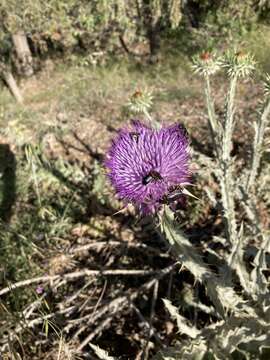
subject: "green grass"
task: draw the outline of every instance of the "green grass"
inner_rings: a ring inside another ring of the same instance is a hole
[[[0,93],[2,100],[1,109],[0,126],[5,129],[8,123],[19,122],[20,126],[24,125],[34,131],[39,131],[54,123],[56,114],[60,111],[70,115],[69,122],[73,121],[72,117],[76,117],[80,114],[101,116],[103,121],[112,122],[109,110],[105,116],[104,110],[113,107],[112,114],[115,118],[116,111],[120,117],[122,106],[126,103],[129,96],[138,88],[147,88],[152,89],[157,93],[162,93],[166,102],[173,102],[183,99],[191,94],[188,86],[190,79],[190,69],[187,61],[180,57],[170,57],[167,62],[150,68],[146,66],[128,63],[124,61],[112,64],[107,67],[80,67],[75,64],[71,65],[63,63],[58,65],[51,74],[42,73],[37,75],[36,79],[32,79],[22,90],[25,100],[25,105],[17,105],[8,93],[6,89],[2,89]]]
[[[247,34],[243,41],[243,48],[253,54],[255,58],[258,63],[258,66],[262,73],[270,73],[270,64],[269,60],[270,56],[270,30],[269,26],[260,25],[253,31]]]

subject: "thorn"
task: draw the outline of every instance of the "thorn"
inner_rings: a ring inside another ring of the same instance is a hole
[[[194,198],[198,200],[202,200],[200,199],[194,195],[185,188],[183,188],[182,193],[185,195],[187,195]]]
[[[114,216],[120,213],[123,213],[127,207],[126,205],[125,207],[124,207],[118,211],[111,215]]]

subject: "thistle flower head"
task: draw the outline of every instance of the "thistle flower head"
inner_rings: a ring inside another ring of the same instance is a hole
[[[220,70],[221,65],[221,61],[220,60],[215,53],[211,53],[207,51],[206,51],[198,55],[193,58],[193,64],[192,68],[194,69],[194,72],[200,74],[198,75],[207,76],[213,75]]]
[[[149,111],[152,106],[153,102],[153,99],[152,92],[147,90],[136,90],[131,96],[127,105],[127,106],[132,113],[137,114],[142,113],[142,114],[148,111]]]
[[[184,128],[177,124],[162,128],[158,130],[147,126],[139,121],[133,121],[131,128],[124,128],[120,130],[118,136],[114,139],[106,157],[105,164],[108,170],[108,175],[114,188],[119,197],[127,203],[132,203],[143,213],[153,213],[159,209],[162,203],[172,191],[175,191],[176,187],[184,184],[188,182],[189,178],[188,159],[189,161],[188,140]]]
[[[222,62],[222,67],[224,67],[227,71],[229,76],[232,77],[236,76],[244,78],[245,77],[249,77],[251,74],[255,69],[255,65],[256,63],[252,55],[248,53],[246,53],[242,51],[237,51],[239,52],[228,52],[226,53]]]

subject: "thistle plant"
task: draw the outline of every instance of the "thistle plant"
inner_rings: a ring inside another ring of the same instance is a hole
[[[223,247],[222,255],[210,248],[203,252],[196,249],[189,238],[183,233],[175,216],[175,205],[179,204],[187,192],[184,187],[190,184],[189,156],[189,144],[187,136],[179,124],[158,128],[151,121],[151,115],[147,125],[135,120],[131,126],[120,130],[108,153],[106,163],[109,172],[108,176],[118,195],[127,203],[132,203],[143,213],[151,214],[159,219],[160,233],[169,244],[170,249],[181,264],[192,273],[196,281],[203,284],[212,306],[200,304],[200,310],[215,317],[204,329],[180,313],[179,309],[166,299],[164,303],[170,314],[176,322],[180,333],[187,337],[171,348],[164,350],[157,355],[156,359],[201,359],[209,355],[216,359],[229,359],[236,352],[241,353],[245,359],[251,359],[255,353],[258,359],[270,340],[270,299],[268,295],[268,281],[264,271],[266,267],[266,254],[270,245],[269,235],[261,223],[257,208],[255,182],[259,173],[270,109],[269,88],[269,75],[266,79],[263,109],[254,126],[254,138],[250,163],[238,176],[236,159],[232,155],[235,120],[235,98],[239,80],[250,77],[255,68],[255,62],[252,56],[242,53],[229,53],[222,57],[218,57],[209,53],[205,53],[195,59],[194,70],[203,77],[205,84],[205,93],[209,127],[213,150],[213,158],[197,156],[199,161],[209,166],[208,171],[219,186],[220,199],[209,198],[222,216],[224,226],[221,235],[212,241],[219,242]],[[224,69],[229,80],[223,115],[217,116],[211,83],[211,78],[216,72]],[[261,244],[255,256],[251,268],[247,266],[244,256],[250,239],[255,239]],[[214,272],[205,260],[205,253],[220,260],[214,265],[218,270]],[[235,209],[242,209],[246,214],[240,213]]]
[[[216,359],[222,359],[235,358],[231,355],[238,351],[244,359],[261,358],[264,346],[269,342],[269,304],[268,281],[262,270],[267,268],[266,257],[266,252],[269,247],[269,235],[262,225],[257,209],[256,198],[255,181],[259,173],[265,134],[270,110],[269,93],[269,75],[266,80],[263,109],[254,125],[255,131],[251,158],[247,168],[242,170],[242,177],[237,174],[236,159],[231,155],[235,122],[235,98],[238,81],[251,75],[255,67],[255,63],[252,56],[242,53],[228,53],[215,65],[225,69],[229,79],[229,83],[223,116],[217,116],[210,81],[213,72],[208,71],[207,59],[200,62],[195,58],[195,71],[203,76],[205,83],[205,90],[208,119],[214,152],[214,157],[211,161],[212,166],[211,170],[213,179],[217,179],[219,184],[221,199],[215,204],[222,209],[221,213],[224,221],[224,230],[227,242],[227,249],[223,255],[226,265],[219,266],[218,275],[214,274],[204,262],[200,254],[195,252],[189,240],[175,228],[172,215],[168,214],[163,223],[165,233],[179,255],[181,261],[199,281],[205,285],[209,297],[222,320],[203,329],[199,329],[187,321],[170,302],[165,301],[165,305],[172,317],[176,319],[179,331],[188,336],[188,340],[180,342],[175,346],[159,354],[156,358],[189,359],[203,358],[207,354]],[[251,236],[261,243],[254,260],[252,270],[248,269],[244,259],[244,254]],[[246,213],[248,220],[239,217],[236,206],[242,208]],[[242,291],[237,294],[235,290],[235,275],[242,286]],[[246,325],[241,328],[241,321]]]

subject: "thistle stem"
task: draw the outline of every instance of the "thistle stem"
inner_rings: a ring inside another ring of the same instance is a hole
[[[150,114],[146,108],[145,110],[144,108],[143,113],[145,116],[150,125],[157,129],[159,129],[161,127],[159,122],[153,119],[153,118]]]
[[[210,79],[208,74],[206,74],[205,79],[206,83],[205,88],[205,93],[207,106],[208,114],[208,122],[210,129],[216,153],[218,153],[218,149],[216,141],[216,138],[218,134],[218,123],[216,117],[215,109],[213,99],[211,92],[211,88]]]
[[[235,186],[232,171],[233,164],[230,153],[232,149],[232,138],[234,126],[234,102],[236,90],[237,80],[237,74],[231,78],[228,95],[227,94],[226,110],[225,119],[223,127],[222,138],[222,148],[221,155],[219,159],[221,173],[220,174],[220,182],[221,188],[222,202],[224,210],[224,215],[226,227],[227,237],[228,241],[232,244],[236,242],[237,236],[235,208],[234,190]]]
[[[238,75],[236,75],[231,78],[226,104],[225,120],[223,126],[220,126],[216,116],[213,100],[209,75],[205,75],[205,79],[206,83],[205,88],[205,94],[208,113],[210,131],[211,131],[212,140],[216,155],[216,157],[219,167],[219,174],[218,176],[220,184],[222,197],[222,204],[224,211],[224,216],[226,226],[227,238],[230,243],[234,243],[237,238],[234,196],[233,197],[234,183],[232,171],[232,160],[230,155],[232,148],[232,138],[234,126],[234,102]]]
[[[234,128],[234,102],[236,90],[237,80],[237,75],[236,75],[231,79],[230,83],[229,90],[227,97],[226,108],[226,112],[224,126],[223,147],[222,155],[222,159],[224,163],[229,164],[231,163],[231,160],[230,153],[232,149],[232,136]]]
[[[254,184],[259,168],[262,155],[262,150],[265,131],[267,126],[268,118],[270,111],[270,100],[269,100],[266,105],[260,118],[259,118],[257,123],[255,127],[255,135],[253,145],[252,157],[250,171],[247,178],[246,189],[246,193],[248,193],[250,189]]]

